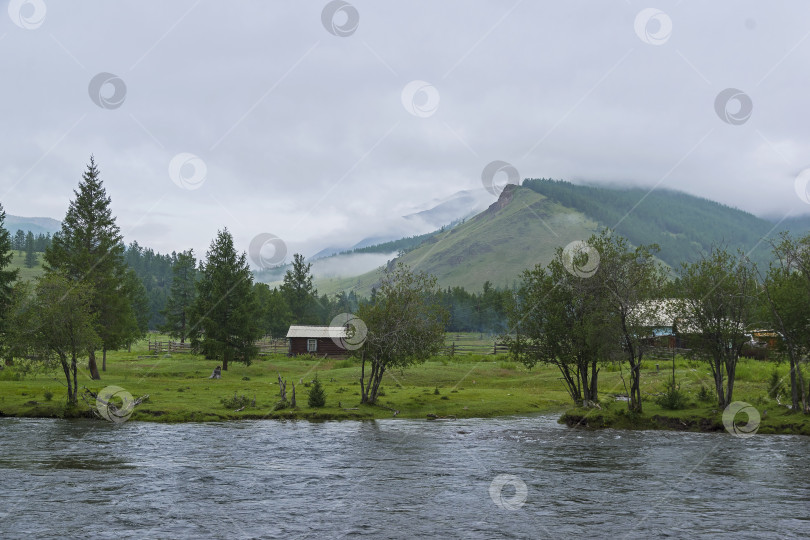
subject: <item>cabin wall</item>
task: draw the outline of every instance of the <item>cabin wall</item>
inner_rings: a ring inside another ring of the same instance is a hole
[[[317,338],[317,351],[312,355],[320,356],[327,355],[327,357],[343,357],[347,356],[347,351],[338,346],[331,338]],[[307,350],[307,340],[312,338],[288,338],[290,343],[289,352],[290,357],[303,354],[310,354]]]

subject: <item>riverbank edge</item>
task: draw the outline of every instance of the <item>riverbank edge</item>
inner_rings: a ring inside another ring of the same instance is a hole
[[[319,422],[328,421],[365,421],[383,419],[401,419],[435,421],[447,421],[480,418],[503,418],[526,415],[559,414],[558,422],[570,428],[594,430],[601,429],[671,431],[714,433],[725,431],[721,413],[715,410],[694,412],[674,411],[669,414],[659,412],[634,414],[624,409],[614,410],[571,408],[564,410],[558,407],[541,410],[533,409],[518,413],[503,414],[496,411],[489,415],[453,415],[439,416],[431,413],[403,415],[397,414],[385,407],[370,405],[361,405],[355,409],[336,411],[323,411],[307,409],[284,409],[276,411],[240,413],[220,413],[208,411],[185,411],[182,415],[151,409],[137,410],[127,421],[177,424],[184,423],[230,422],[244,420],[290,420]],[[810,436],[810,417],[786,410],[776,416],[763,419],[757,431],[761,434]],[[0,418],[94,419],[105,423],[90,409],[49,407],[20,414],[7,415],[0,409]]]
[[[670,414],[658,412],[654,413],[632,413],[625,409],[619,410],[608,410],[573,408],[565,411],[557,422],[572,428],[668,431],[676,431],[714,433],[726,431],[722,418],[722,412],[714,410],[694,412],[674,411]],[[772,416],[761,419],[756,434],[783,435],[797,435],[810,436],[810,416],[783,410]]]
[[[289,408],[260,412],[234,411],[230,412],[202,411],[184,411],[180,413],[141,407],[137,407],[131,416],[121,421],[133,421],[157,423],[189,423],[226,422],[246,420],[299,420],[319,422],[326,421],[399,419],[437,421],[441,421],[483,418],[501,418],[517,416],[528,416],[560,414],[564,411],[564,407],[556,406],[545,408],[539,408],[535,405],[520,411],[494,411],[490,414],[467,414],[464,410],[451,414],[440,415],[426,411],[418,414],[404,413],[386,406],[360,404],[355,407],[338,410],[323,410],[304,408]],[[90,409],[81,407],[52,406],[46,407],[37,407],[20,413],[8,414],[0,409],[0,418],[79,419],[90,419],[107,422]]]

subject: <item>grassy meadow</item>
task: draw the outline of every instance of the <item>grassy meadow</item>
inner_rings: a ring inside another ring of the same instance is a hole
[[[36,253],[37,259],[37,265],[32,268],[27,268],[24,263],[25,261],[25,252],[21,252],[14,250],[16,251],[12,251],[13,258],[8,268],[10,270],[19,269],[19,279],[23,281],[31,281],[43,274],[43,270],[42,266],[44,253],[40,252]]]
[[[687,398],[687,408],[670,412],[655,403],[672,371],[670,361],[645,361],[642,377],[644,415],[629,415],[620,396],[625,393],[619,366],[604,366],[599,374],[600,409],[574,409],[555,367],[537,367],[531,371],[501,355],[475,355],[441,356],[401,372],[387,372],[378,405],[360,405],[359,361],[273,355],[262,357],[249,366],[233,362],[219,380],[207,378],[219,363],[195,355],[179,353],[150,357],[146,340],[134,345],[131,351],[108,352],[107,367],[100,381],[92,381],[83,366],[79,376],[79,386],[96,392],[109,385],[119,386],[137,398],[148,394],[149,398],[135,408],[130,420],[166,422],[211,421],[266,418],[325,419],[368,419],[393,417],[396,409],[398,418],[483,417],[545,413],[565,414],[563,421],[586,426],[655,429],[722,430],[721,414],[714,401],[700,400],[701,388],[711,389],[712,385],[707,365],[679,357],[675,359],[676,377]],[[786,365],[744,358],[738,365],[734,399],[754,405],[762,416],[760,433],[799,433],[810,435],[810,417],[792,413],[783,405],[789,402]],[[0,370],[0,416],[63,417],[91,415],[90,405],[81,400],[77,410],[66,409],[63,373],[20,364]],[[324,408],[309,408],[306,402],[311,381],[317,375],[324,387],[328,399]],[[277,409],[279,398],[278,374],[287,381],[287,398],[295,384],[297,407]],[[767,394],[774,369],[785,384],[779,402]]]

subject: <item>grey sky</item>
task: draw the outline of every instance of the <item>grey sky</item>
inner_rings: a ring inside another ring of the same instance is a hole
[[[794,178],[810,164],[807,95],[810,80],[810,2],[660,2],[653,6],[665,13],[638,35],[633,23],[648,2],[387,2],[351,1],[360,18],[355,32],[343,38],[330,34],[321,22],[325,2],[102,1],[66,2],[43,0],[45,17],[39,20],[34,5],[22,5],[21,29],[7,13],[21,2],[3,2],[0,17],[0,118],[0,199],[9,214],[62,218],[90,153],[95,154],[125,237],[164,252],[192,247],[202,254],[219,227],[228,226],[242,250],[261,232],[284,238],[290,252],[311,254],[328,245],[350,245],[366,237],[401,232],[401,217],[462,190],[481,188],[481,169],[494,159],[512,163],[523,177],[556,177],[578,182],[616,182],[678,189],[760,214],[806,213],[810,208],[796,194]],[[754,108],[748,120],[736,125],[722,121],[715,110],[715,97],[726,88],[737,88],[749,96]],[[91,101],[87,85],[100,72],[114,73],[127,85],[122,105],[106,109]],[[190,191],[175,184],[168,173],[171,159],[182,152],[197,155],[208,170],[203,182]],[[439,99],[437,108],[417,94],[414,107],[432,109],[421,117],[409,113],[402,101],[402,90],[415,79],[430,83]]]

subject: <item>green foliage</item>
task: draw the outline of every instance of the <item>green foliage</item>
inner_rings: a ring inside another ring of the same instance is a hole
[[[25,251],[26,253],[24,263],[27,268],[34,268],[37,264],[37,258],[34,241],[34,236],[32,232],[28,231],[25,242]]]
[[[244,395],[238,395],[235,391],[233,397],[221,398],[220,400],[224,407],[230,409],[236,409],[246,407],[251,403],[251,399]]]
[[[698,390],[697,398],[700,402],[709,403],[716,402],[717,398],[715,391],[702,384],[699,391]]]
[[[680,333],[687,335],[688,345],[696,356],[708,362],[718,393],[718,406],[724,408],[734,400],[732,395],[737,365],[742,347],[750,340],[746,334],[747,329],[756,319],[759,309],[759,291],[755,271],[750,262],[742,254],[737,258],[724,249],[714,248],[709,254],[693,264],[684,264],[680,271],[677,286],[679,299],[675,302]]]
[[[144,287],[148,301],[148,309],[144,314],[138,313],[139,317],[146,316],[148,329],[157,330],[166,324],[165,317],[161,312],[165,309],[172,282],[172,268],[179,258],[178,254],[164,255],[156,252],[150,248],[144,248],[134,241],[125,250],[124,257],[127,264],[134,270]]]
[[[225,229],[218,232],[209,249],[205,263],[201,265],[200,276],[196,283],[197,295],[192,311],[192,346],[209,358],[221,361],[223,370],[227,371],[230,360],[249,364],[259,353],[254,343],[261,335],[257,314],[258,308],[253,291],[253,279],[244,254],[236,255],[231,234]]]
[[[7,338],[7,332],[8,328],[7,321],[9,311],[14,301],[13,291],[14,289],[14,283],[18,276],[19,271],[15,269],[9,269],[13,256],[11,238],[9,233],[4,226],[6,214],[1,204],[0,207],[0,334]],[[0,349],[9,349],[12,345],[4,339],[0,344]]]
[[[774,399],[778,396],[784,392],[784,384],[782,379],[776,366],[772,369],[770,377],[768,384],[768,396],[773,399]]]
[[[311,272],[311,263],[306,263],[303,255],[295,253],[292,268],[286,272],[280,289],[292,313],[292,323],[301,325],[312,324],[317,324],[318,318],[315,311],[318,299],[317,292],[313,285],[313,278]]]
[[[317,375],[312,382],[312,385],[309,391],[308,402],[308,407],[315,408],[324,407],[326,404],[326,395],[323,387]]]
[[[51,401],[54,395],[52,391],[48,390],[46,390],[43,394],[44,397],[46,401]]]
[[[363,358],[365,374],[362,384],[363,402],[374,403],[377,399],[381,380],[387,369],[404,369],[414,364],[423,362],[433,355],[437,354],[444,344],[444,330],[448,313],[436,300],[436,279],[421,272],[414,272],[399,262],[395,267],[386,269],[374,301],[360,306],[356,316],[365,323],[368,331],[362,346],[351,353]],[[365,361],[370,361],[370,369],[365,368]]]
[[[128,269],[123,256],[124,248],[121,234],[110,207],[111,200],[107,195],[92,155],[90,161],[70,204],[60,232],[55,235],[44,257],[45,269],[47,274],[60,273],[74,283],[86,283],[91,293],[91,310],[99,315],[96,320],[96,332],[101,339],[101,346],[107,349],[114,349],[128,343],[142,334],[133,307],[133,296],[138,290],[127,277]],[[98,380],[99,376],[95,363],[93,350],[90,356],[90,371],[93,378]]]
[[[658,189],[651,191],[640,188],[623,188],[576,185],[567,182],[541,178],[526,180],[523,185],[565,206],[582,212],[607,227],[615,227],[615,232],[625,237],[634,245],[657,244],[660,248],[659,257],[673,268],[677,268],[684,262],[694,262],[699,253],[711,251],[712,246],[726,244],[733,250],[739,248],[747,251],[757,245],[771,232],[772,224],[743,211],[723,205],[719,203],[678,192]],[[766,263],[768,258],[764,254],[757,262]]]
[[[669,410],[679,410],[687,407],[688,403],[686,395],[680,388],[680,384],[677,383],[673,374],[673,377],[664,382],[664,393],[655,399],[656,403],[663,408]]]
[[[264,283],[256,283],[254,286],[254,294],[258,303],[260,328],[263,334],[275,337],[284,337],[293,319],[293,315],[288,304],[284,294],[277,288],[270,289],[268,285]]]
[[[197,279],[196,260],[191,249],[178,254],[172,265],[172,275],[170,292],[164,307],[160,312],[165,318],[165,323],[161,325],[160,330],[177,339],[183,344],[189,335],[191,311],[194,305],[196,297],[196,283]]]
[[[94,291],[87,285],[74,282],[57,273],[51,273],[38,280],[34,297],[23,302],[15,311],[14,323],[19,332],[14,336],[19,348],[25,348],[43,361],[49,363],[55,360],[60,365],[66,379],[68,391],[68,401],[73,404],[77,403],[77,360],[101,344],[101,340],[96,331],[96,314],[92,309]]]

